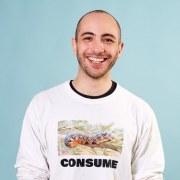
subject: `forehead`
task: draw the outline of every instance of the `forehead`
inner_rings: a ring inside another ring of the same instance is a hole
[[[106,34],[107,33],[112,34],[116,37],[118,38],[120,33],[120,31],[118,27],[117,23],[114,18],[110,15],[105,13],[99,13],[96,12],[88,14],[85,16],[84,16],[79,25],[78,31],[78,35],[80,35],[85,32],[91,32],[98,35]]]

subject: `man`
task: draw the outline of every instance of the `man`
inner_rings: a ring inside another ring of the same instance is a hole
[[[78,59],[79,65],[78,73],[76,79],[71,81],[66,82],[58,86],[40,93],[34,97],[27,110],[24,121],[22,130],[20,146],[16,164],[17,171],[17,176],[19,180],[31,179],[48,180],[89,180],[93,179],[100,180],[163,180],[164,159],[160,135],[155,116],[149,105],[123,88],[112,80],[110,76],[111,69],[122,52],[123,44],[121,40],[121,32],[119,24],[114,17],[105,11],[95,10],[84,15],[80,20],[77,26],[75,37],[72,41],[73,50]]]

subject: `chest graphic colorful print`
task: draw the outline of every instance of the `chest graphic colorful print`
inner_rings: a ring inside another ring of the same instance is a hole
[[[69,121],[58,121],[58,155],[61,156],[84,156],[100,156],[98,157],[108,156],[117,158],[120,157],[123,145],[123,129],[117,129],[113,128],[113,124],[97,124],[93,125],[84,120],[73,120]],[[113,160],[101,159],[78,159],[74,160],[73,158],[69,159],[70,158],[61,160],[61,165],[65,167],[70,166],[72,167],[76,165],[90,167],[94,165],[98,167],[102,166],[106,167],[108,166],[112,168],[116,168],[117,161]]]
[[[102,156],[100,155],[111,156],[118,156],[121,154],[123,143],[123,130],[121,129],[114,129],[112,128],[113,124],[104,125],[100,124],[94,125],[89,124],[88,121],[80,120],[74,120],[70,121],[60,121],[58,124],[58,150],[59,156],[64,155],[97,155]]]

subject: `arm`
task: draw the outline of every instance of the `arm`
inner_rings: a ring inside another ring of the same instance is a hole
[[[49,178],[49,174],[48,165],[46,157],[46,148],[43,142],[41,133],[40,124],[38,120],[38,115],[36,112],[36,107],[33,101],[28,108],[24,119],[21,135],[19,151],[18,154],[15,167],[17,170],[17,176],[18,180],[33,180],[31,179],[48,180]]]
[[[133,151],[132,166],[132,170],[133,180],[163,180],[164,162],[164,157],[161,139],[159,129],[158,127],[156,118],[152,110],[148,107],[147,109],[143,107],[141,110],[141,113],[139,113],[139,117],[140,121],[138,125],[138,135],[137,140],[134,146]]]

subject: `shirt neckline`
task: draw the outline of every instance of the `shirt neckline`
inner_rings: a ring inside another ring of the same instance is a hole
[[[75,89],[75,88],[72,83],[73,80],[70,80],[69,84],[72,90],[79,95],[85,98],[92,99],[98,99],[106,97],[112,94],[115,90],[117,86],[117,83],[113,81],[112,80],[112,85],[110,89],[108,91],[101,95],[96,96],[92,96],[81,93]]]
[[[116,82],[117,86],[114,91],[114,92],[107,96],[101,98],[95,99],[86,98],[76,93],[70,86],[70,81],[71,80],[67,81],[63,84],[63,88],[64,88],[66,94],[72,99],[77,102],[79,102],[85,104],[99,104],[107,102],[107,103],[109,102],[110,104],[110,101],[116,101],[117,94],[119,90],[118,91],[119,87],[119,86]]]

